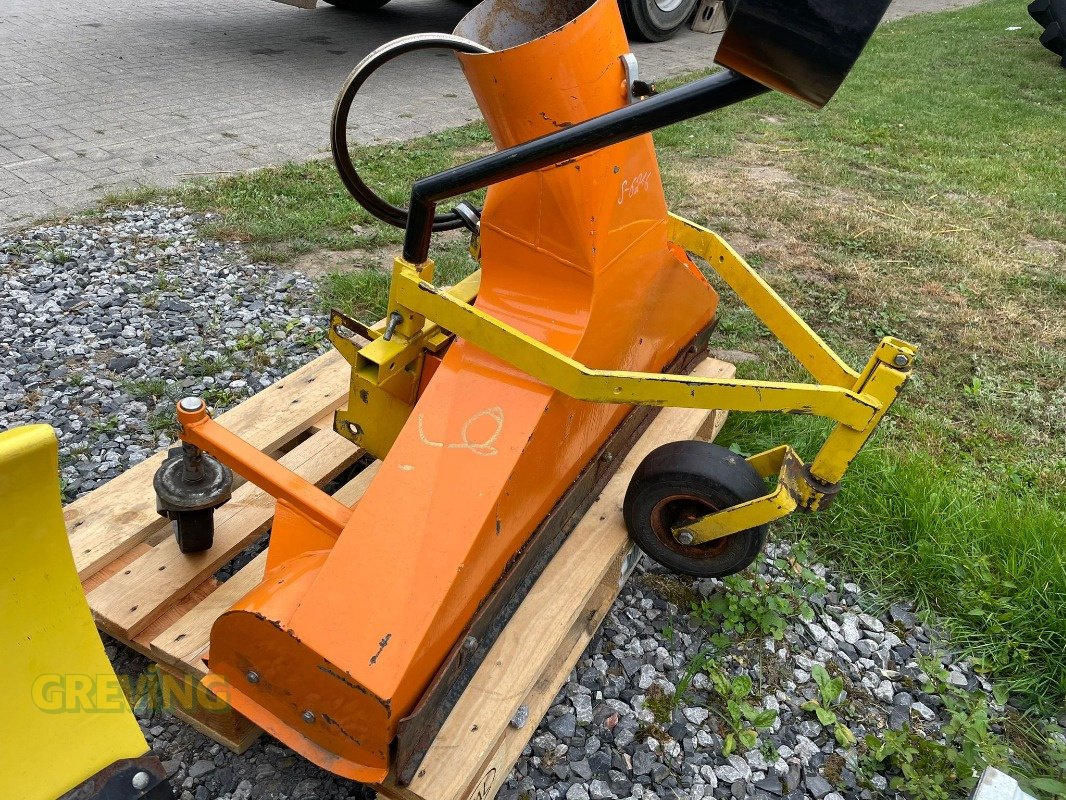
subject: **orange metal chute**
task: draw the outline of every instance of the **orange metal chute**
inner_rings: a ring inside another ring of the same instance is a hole
[[[300,504],[280,500],[264,582],[218,619],[212,632],[210,664],[215,679],[225,679],[233,707],[299,752],[337,774],[363,781],[381,781],[389,768],[389,749],[399,720],[412,709],[450,649],[511,559],[630,409],[578,401],[555,391],[462,340],[455,341],[434,368],[404,429],[335,540],[325,525],[309,522]],[[713,318],[718,297],[683,252],[667,243],[667,211],[651,138],[644,136],[490,188],[481,223],[482,279],[476,307],[592,367],[659,371]],[[584,13],[547,12],[543,37],[528,41],[520,25],[496,31],[485,3],[457,31],[483,41],[498,52],[460,58],[498,147],[503,148],[623,106],[628,100],[621,56],[629,49],[614,0],[558,4]],[[263,467],[247,452],[228,460],[213,432],[202,428],[202,446],[244,475]]]

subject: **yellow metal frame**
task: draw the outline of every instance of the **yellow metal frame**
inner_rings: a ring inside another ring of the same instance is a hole
[[[698,544],[776,520],[799,508],[814,511],[828,504],[848,466],[871,435],[909,376],[916,347],[890,336],[883,339],[861,373],[850,368],[722,238],[710,230],[671,214],[668,238],[674,243],[705,260],[813,377],[815,384],[707,378],[589,368],[472,306],[480,279],[477,273],[456,287],[444,290],[432,284],[433,261],[415,265],[396,258],[390,294],[391,335],[386,341],[384,322],[368,329],[353,322],[344,326],[374,340],[360,349],[333,324],[330,337],[353,366],[352,403],[337,416],[337,430],[380,456],[388,449],[413,406],[424,353],[441,349],[454,334],[573,398],[591,402],[761,412],[803,413],[826,417],[838,423],[809,466],[787,445],[747,459],[763,477],[778,476],[777,487],[765,496],[707,516],[673,531],[685,544]]]

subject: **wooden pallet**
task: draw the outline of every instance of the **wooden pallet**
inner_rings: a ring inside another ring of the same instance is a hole
[[[497,640],[435,740],[410,786],[400,787],[393,778],[378,787],[381,794],[399,800],[443,800],[493,797],[606,613],[635,562],[635,553],[621,520],[621,501],[631,473],[646,453],[663,442],[695,437],[713,439],[725,416],[686,409],[668,409],[659,413],[531,590]],[[197,683],[206,673],[203,657],[214,620],[263,579],[266,553],[260,554],[222,583],[213,574],[256,541],[271,524],[275,501],[250,483],[242,484],[216,516],[215,544],[209,551],[191,556],[179,553],[167,522],[156,514],[152,477],[166,453],[159,453],[66,507],[65,516],[76,565],[99,628],[154,661],[163,675]],[[331,429],[333,411],[345,404],[350,368],[333,350],[219,417],[219,422],[315,484],[326,484],[365,454]],[[176,716],[238,753],[247,748],[262,731],[232,709],[214,710],[209,702],[170,708]],[[347,505],[355,504],[378,470],[376,461],[339,489],[334,496]],[[733,365],[709,358],[698,365],[693,374],[730,378]],[[508,724],[520,706],[528,707],[529,723],[519,730]]]

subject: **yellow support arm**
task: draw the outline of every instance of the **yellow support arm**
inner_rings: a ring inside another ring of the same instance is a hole
[[[401,314],[428,319],[569,396],[591,402],[750,411],[798,412],[824,416],[855,429],[863,429],[881,409],[877,400],[842,387],[774,382],[711,379],[651,373],[591,369],[420,278],[417,267],[398,259],[392,290]]]

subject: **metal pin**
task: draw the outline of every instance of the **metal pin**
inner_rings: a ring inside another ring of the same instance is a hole
[[[185,397],[179,401],[179,406],[183,411],[190,412],[195,412],[200,410],[204,405],[203,400],[197,397]]]
[[[149,787],[151,777],[147,772],[139,771],[132,778],[132,787],[139,792]]]
[[[390,341],[393,337],[395,331],[399,324],[403,322],[403,317],[397,310],[390,313],[385,330],[382,337],[386,341]]]

